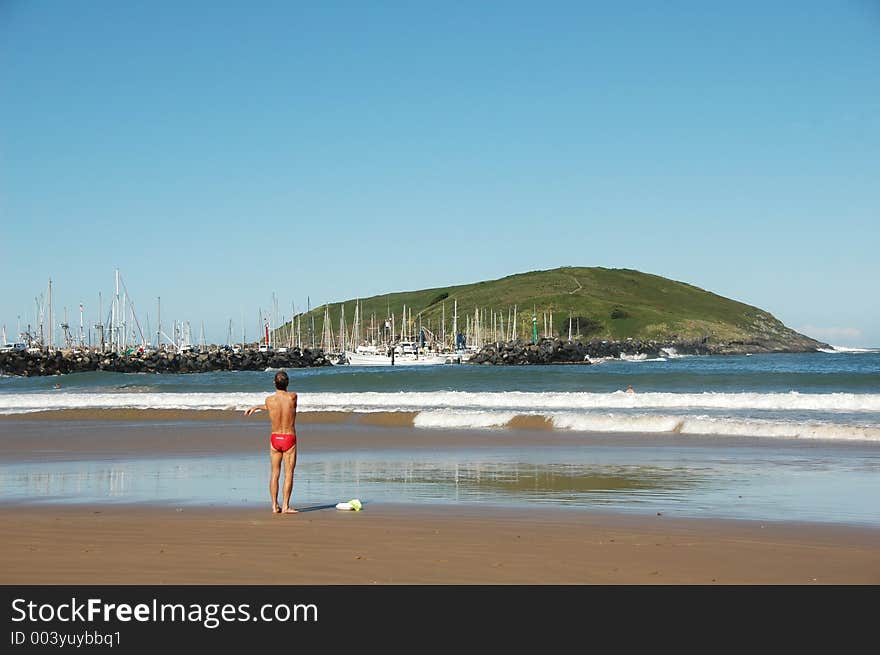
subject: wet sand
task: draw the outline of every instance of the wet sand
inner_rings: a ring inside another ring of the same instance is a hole
[[[880,584],[880,529],[830,524],[693,519],[537,508],[499,508],[472,502],[451,506],[368,502],[362,512],[341,512],[329,505],[313,505],[292,516],[272,515],[267,508],[96,503],[89,504],[13,503],[0,504],[0,584],[706,584]],[[3,463],[149,457],[175,457],[208,451],[232,454],[262,452],[266,447],[266,423],[229,413],[192,420],[176,413],[160,416],[148,412],[115,416],[67,416],[65,421],[18,417],[0,418],[0,459]],[[403,427],[376,430],[376,416],[361,425],[327,416],[300,422],[299,431],[305,457],[322,452],[402,448],[431,450],[528,445],[536,434],[527,430],[481,431],[416,431]],[[614,435],[614,445],[683,442],[680,436]],[[586,436],[538,428],[544,446],[582,443]],[[595,435],[593,444],[611,437]]]
[[[255,453],[266,449],[269,429],[264,414],[248,418],[234,411],[139,410],[64,410],[14,415],[0,415],[0,462],[77,460],[212,454]],[[663,433],[584,433],[551,429],[542,417],[515,417],[508,428],[502,430],[458,429],[417,429],[412,427],[412,412],[356,414],[341,412],[300,413],[297,420],[300,449],[318,452],[394,449],[443,451],[467,447],[521,447],[525,449],[578,445],[650,446],[716,446],[721,443],[733,446],[768,446],[767,438],[741,436],[722,437]],[[773,448],[819,449],[828,445],[820,441],[774,439]],[[842,441],[832,445],[840,452],[868,450],[876,454],[877,445]]]

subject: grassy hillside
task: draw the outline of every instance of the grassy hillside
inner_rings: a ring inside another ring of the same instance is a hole
[[[408,333],[416,335],[420,313],[422,326],[438,335],[441,331],[441,319],[445,311],[445,334],[451,336],[454,300],[458,303],[458,327],[463,331],[479,309],[484,329],[492,332],[493,312],[499,333],[502,320],[508,335],[508,317],[517,309],[516,331],[520,338],[531,339],[533,313],[537,315],[538,333],[543,337],[545,318],[549,335],[567,338],[571,315],[573,337],[579,332],[581,340],[594,339],[707,339],[711,343],[768,341],[784,343],[818,343],[786,327],[766,311],[723,297],[688,284],[633,270],[576,266],[511,275],[501,279],[457,286],[392,293],[360,299],[361,319],[368,329],[372,319],[379,325],[392,315],[395,319],[395,333],[400,335],[404,304],[412,315],[414,327]],[[341,309],[343,305],[348,332],[354,316],[355,300],[349,299],[329,306],[330,323],[334,336],[338,336]],[[317,342],[323,332],[325,306],[299,316],[303,340],[313,317]],[[549,317],[552,313],[553,331],[549,330]],[[278,332],[286,335],[287,326]]]

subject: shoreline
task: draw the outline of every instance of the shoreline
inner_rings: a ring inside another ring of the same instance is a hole
[[[880,584],[880,530],[806,524],[629,516],[610,514],[572,514],[554,509],[541,510],[423,507],[415,508],[389,504],[370,505],[360,512],[340,512],[327,505],[308,508],[293,516],[272,515],[267,509],[191,507],[83,505],[63,507],[0,506],[0,519],[8,535],[0,544],[0,584],[306,584],[329,585],[358,584],[632,584],[741,585]]]
[[[4,463],[92,459],[114,457],[169,457],[205,454],[207,441],[209,455],[263,452],[268,429],[264,417],[245,418],[240,410],[187,410],[137,409],[79,410],[65,409],[0,416],[0,460]],[[770,449],[826,449],[844,452],[880,453],[880,443],[866,440],[809,439],[739,435],[685,434],[674,432],[600,432],[556,429],[542,416],[518,415],[503,427],[475,428],[451,427],[414,427],[413,418],[418,412],[383,412],[361,413],[329,412],[303,412],[297,415],[297,431],[304,446],[315,453],[344,451],[403,449],[417,451],[443,451],[461,448],[512,447],[539,444],[543,447],[609,446],[618,447],[762,447]]]

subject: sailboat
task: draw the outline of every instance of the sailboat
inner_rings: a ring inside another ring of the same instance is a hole
[[[423,355],[419,353],[414,342],[401,342],[395,347],[389,347],[384,352],[375,346],[363,346],[354,351],[344,351],[344,363],[351,366],[427,366],[454,363],[458,360],[449,355],[428,353]]]
[[[362,316],[358,302],[355,307],[354,319],[351,331],[351,337],[349,341],[342,340],[343,352],[339,363],[352,366],[422,366],[439,365],[461,361],[448,355],[420,352],[420,345],[418,341],[408,339],[405,334],[406,318],[401,329],[401,336],[397,344],[387,344],[383,346],[361,344],[361,326]],[[393,332],[393,317],[386,320],[385,325]]]

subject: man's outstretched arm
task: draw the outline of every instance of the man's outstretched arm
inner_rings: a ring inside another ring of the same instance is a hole
[[[249,416],[258,411],[263,410],[268,410],[268,406],[264,403],[260,405],[251,406],[245,410],[245,416]]]

